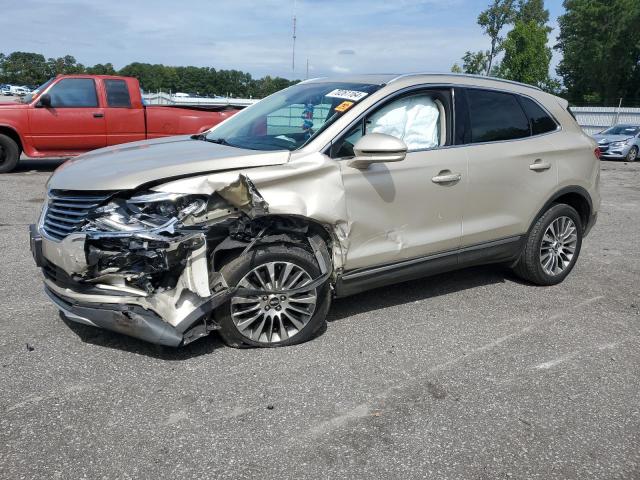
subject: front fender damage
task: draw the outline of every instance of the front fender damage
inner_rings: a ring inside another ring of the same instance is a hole
[[[210,313],[241,289],[230,287],[219,270],[218,260],[225,252],[244,253],[264,243],[298,242],[314,254],[322,273],[307,289],[330,280],[341,267],[347,246],[348,225],[340,174],[335,163],[323,162],[319,169],[317,160],[294,168],[288,165],[253,169],[249,172],[228,172],[179,180],[155,187],[153,191],[200,196],[206,199],[206,208],[182,218],[172,217],[163,222],[131,212],[124,203],[115,203],[88,220],[80,233],[74,237],[74,253],[84,248],[86,263],[77,259],[61,270],[69,284],[61,287],[60,282],[46,279],[49,289],[66,302],[70,299],[80,305],[100,303],[110,308],[130,310],[121,316],[120,327],[130,321],[130,330],[140,323],[140,309],[152,313],[172,328],[185,345],[217,328]],[[136,220],[153,226],[144,230],[127,231],[127,222],[121,220],[128,215],[137,215]],[[266,292],[242,289],[242,295],[262,294]],[[130,331],[130,335],[149,340],[148,336]]]

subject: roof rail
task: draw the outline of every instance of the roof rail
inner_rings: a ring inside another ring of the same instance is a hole
[[[486,79],[498,82],[521,86],[537,90],[542,91],[542,89],[536,86],[510,80],[494,77],[476,74],[447,73],[414,72],[416,73],[410,73],[399,75],[388,82],[391,83],[398,80],[406,77],[423,75],[436,76],[454,76],[463,78],[467,78]]]

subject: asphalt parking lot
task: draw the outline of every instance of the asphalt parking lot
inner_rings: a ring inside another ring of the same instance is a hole
[[[640,478],[640,164],[602,162],[603,205],[598,224],[586,240],[576,269],[561,286],[542,288],[521,283],[500,267],[481,267],[378,290],[334,302],[327,331],[308,344],[274,350],[237,350],[225,347],[213,336],[181,349],[163,349],[108,332],[64,323],[42,291],[40,277],[28,250],[27,225],[37,220],[46,182],[57,161],[27,161],[15,173],[0,175],[0,452],[0,479],[36,478],[298,478],[605,479]]]

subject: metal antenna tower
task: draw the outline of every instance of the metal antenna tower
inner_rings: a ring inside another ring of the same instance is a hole
[[[292,37],[293,41],[292,48],[292,73],[295,73],[295,56],[296,34],[296,25],[297,21],[296,14],[297,0],[294,0],[293,22],[293,35]]]

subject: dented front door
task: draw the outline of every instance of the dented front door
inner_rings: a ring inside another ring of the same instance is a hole
[[[433,150],[409,152],[404,160],[399,162],[371,164],[367,169],[361,170],[349,166],[346,160],[339,161],[342,174],[350,223],[349,246],[346,256],[345,270],[391,263],[453,250],[459,247],[461,242],[463,201],[467,184],[467,157],[464,148],[443,148]],[[452,175],[460,180],[454,181]]]

